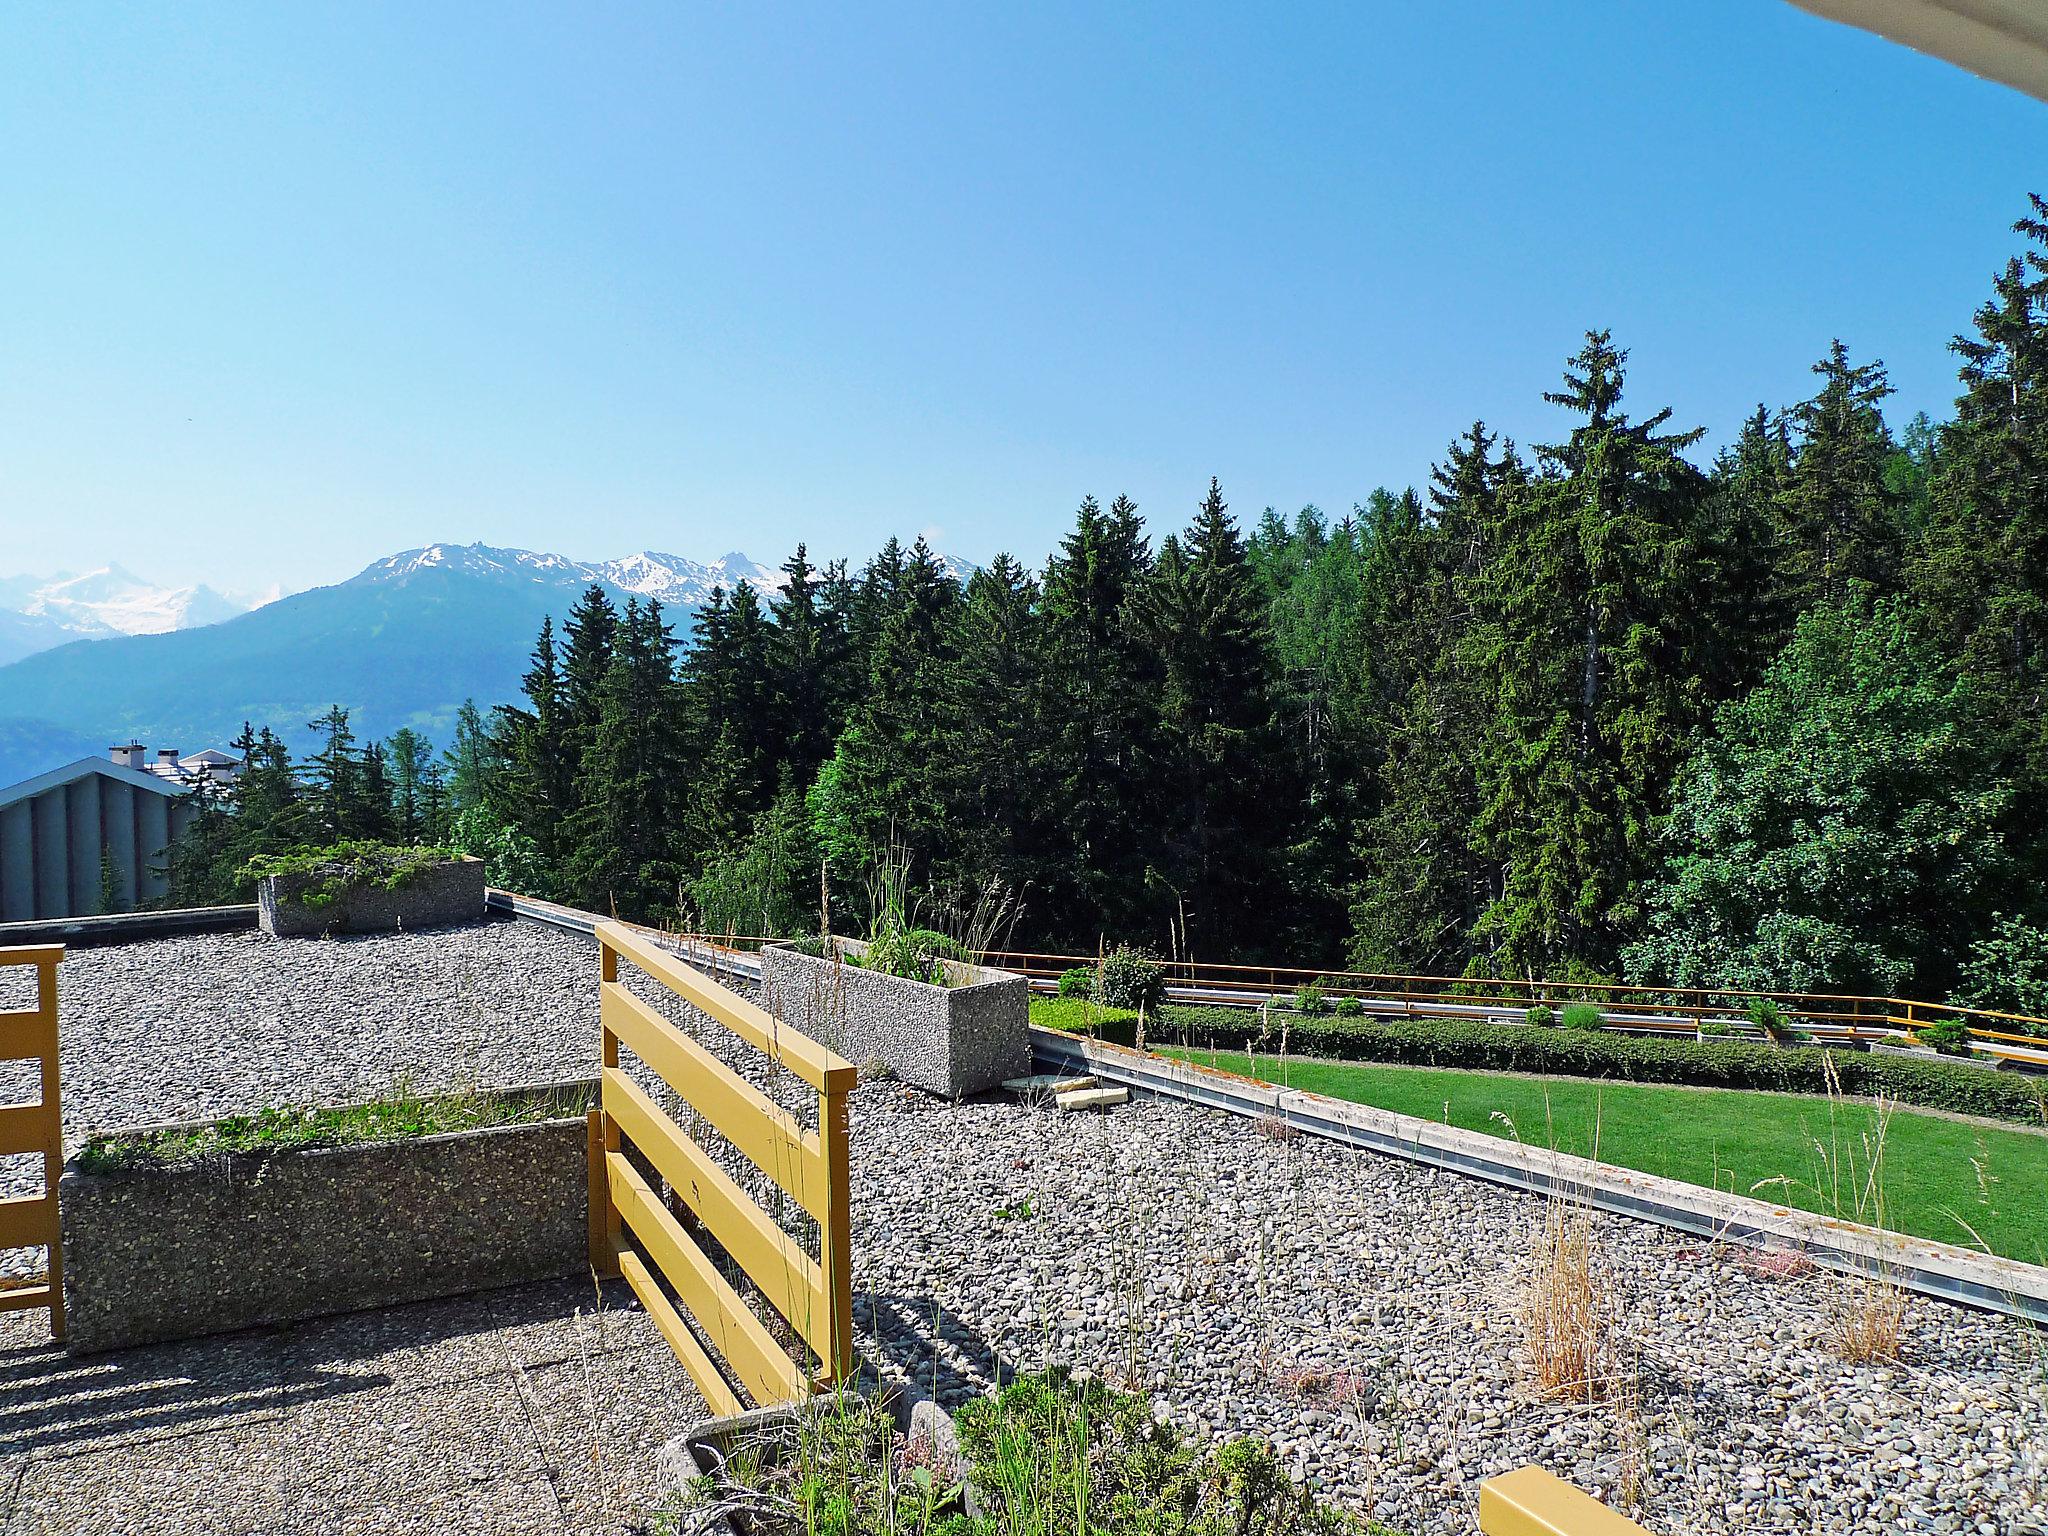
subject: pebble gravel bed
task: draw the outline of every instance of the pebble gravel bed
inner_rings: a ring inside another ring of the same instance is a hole
[[[1624,1218],[1596,1218],[1597,1268],[1614,1311],[1620,1363],[1600,1403],[1548,1401],[1530,1386],[1519,1318],[1546,1205],[1536,1198],[1311,1138],[1276,1139],[1252,1121],[1162,1101],[1141,1101],[1095,1116],[995,1102],[944,1106],[892,1084],[856,1094],[856,1304],[875,1350],[944,1401],[983,1389],[998,1367],[1066,1363],[1151,1393],[1161,1412],[1193,1431],[1273,1440],[1297,1475],[1411,1536],[1473,1531],[1479,1482],[1532,1461],[1619,1505],[1659,1532],[2034,1532],[2048,1510],[2048,1342],[2016,1322],[1909,1297],[1897,1364],[1848,1365],[1831,1342],[1848,1281]]]
[[[880,1369],[954,1403],[1014,1369],[1062,1363],[1150,1393],[1160,1413],[1203,1435],[1252,1434],[1275,1442],[1296,1475],[1410,1536],[1471,1531],[1480,1481],[1533,1460],[1665,1532],[1940,1532],[1985,1536],[2048,1531],[2048,1342],[2016,1322],[1909,1297],[1901,1359],[1882,1366],[1845,1364],[1831,1343],[1847,1281],[1623,1218],[1596,1217],[1597,1264],[1621,1349],[1602,1402],[1547,1400],[1530,1385],[1519,1318],[1546,1205],[1473,1180],[1161,1100],[1079,1115],[1000,1097],[951,1105],[883,1079],[854,1094],[856,1324]],[[289,942],[236,933],[75,952],[62,970],[66,1125],[103,1127],[373,1097],[401,1078],[424,1090],[581,1076],[594,1068],[596,963],[588,938],[520,921],[399,936]],[[682,1008],[663,1008],[730,1059],[730,1038]],[[801,1112],[809,1095],[773,1084]]]

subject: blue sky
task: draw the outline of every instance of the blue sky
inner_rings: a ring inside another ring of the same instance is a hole
[[[335,581],[393,548],[475,538],[596,558],[636,550],[865,553],[890,533],[928,532],[959,556],[1044,555],[1084,493],[1135,495],[1157,529],[1182,524],[1212,472],[1238,509],[1348,506],[1376,485],[1413,483],[1475,414],[1539,441],[1559,424],[1540,398],[1587,326],[1609,326],[1633,352],[1632,399],[1724,437],[1752,403],[1796,400],[1832,335],[1891,365],[1898,418],[1951,401],[1950,338],[1986,294],[2029,190],[2048,190],[2048,107],[1776,1],[1467,3],[1414,6],[915,7],[371,5],[13,6],[0,56],[0,573],[120,561],[147,577],[249,588]]]

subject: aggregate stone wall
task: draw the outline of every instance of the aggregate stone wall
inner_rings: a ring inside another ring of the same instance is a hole
[[[947,1098],[987,1091],[1030,1071],[1029,984],[1025,978],[977,966],[946,963],[962,984],[946,987],[906,980],[781,947],[764,950],[763,1006],[789,1024],[824,1043],[858,1065],[880,1060],[906,1082]],[[865,947],[853,941],[839,941],[847,952],[860,953]]]
[[[323,883],[326,878],[316,872],[297,872],[263,878],[258,885],[259,922],[264,932],[283,937],[428,928],[483,920],[487,915],[483,862],[465,859],[423,869],[396,889],[385,889],[372,883],[348,887],[324,906],[307,907],[300,898],[308,887]]]
[[[586,1121],[578,1117],[383,1143],[232,1158],[180,1170],[91,1175],[67,1168],[59,1193],[69,1348],[84,1353],[451,1295],[584,1272],[587,1267]]]

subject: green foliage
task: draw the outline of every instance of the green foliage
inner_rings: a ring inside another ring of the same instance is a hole
[[[1296,1056],[1818,1094],[1830,1092],[1830,1070],[1843,1093],[1887,1096],[1922,1107],[2048,1126],[2048,1083],[2025,1074],[2006,1073],[1909,1056],[1819,1048],[1791,1050],[1744,1040],[1691,1041],[1644,1038],[1617,1033],[1523,1028],[1466,1021],[1389,1019],[1384,1021],[1302,1020],[1292,1027],[1291,1050]],[[1172,1039],[1192,1046],[1241,1051],[1261,1044],[1260,1020],[1251,1010],[1170,1005],[1150,1033],[1154,1040]],[[1129,1040],[1128,1026],[1103,1028],[1105,1038]]]
[[[1365,1014],[1365,1004],[1358,997],[1346,995],[1337,999],[1334,1006],[1334,1011],[1337,1016],[1345,1018],[1359,1018]]]
[[[1581,1002],[1566,1004],[1559,1016],[1559,1025],[1566,1029],[1584,1031],[1598,1031],[1605,1028],[1605,1020],[1601,1009],[1598,1005]]]
[[[1144,950],[1121,944],[1100,962],[1097,994],[1099,1001],[1108,1008],[1134,1010],[1158,1010],[1165,996],[1165,968]]]
[[[306,875],[319,877],[301,888],[296,898],[299,904],[316,911],[331,905],[351,888],[401,889],[434,867],[461,856],[456,848],[408,847],[365,841],[349,841],[255,856],[244,866],[244,878],[252,882],[273,876]]]
[[[2012,802],[2012,786],[1998,776],[1973,690],[1916,637],[1901,604],[1815,608],[1801,616],[1794,639],[1754,691],[1719,710],[1712,731],[1681,774],[1665,870],[1648,899],[1654,930],[1629,948],[1626,959],[1631,978],[1692,986],[1900,994],[1909,987],[1945,989],[1953,960],[2009,866],[2000,820]]]
[[[971,961],[971,957],[959,944],[937,931],[885,925],[869,939],[862,954],[846,953],[847,963],[884,974],[940,986],[957,985],[945,961]]]
[[[1328,1014],[1331,1010],[1331,1005],[1322,985],[1316,981],[1299,985],[1292,996],[1292,1005],[1295,1012],[1308,1016],[1318,1016]]]
[[[1949,1000],[1962,1006],[2048,1018],[2048,930],[2015,914],[1994,915],[1991,931],[1977,940],[1960,968],[1958,983]]]
[[[542,899],[553,899],[559,892],[554,871],[543,858],[538,847],[515,826],[509,825],[488,805],[479,803],[457,813],[449,829],[449,840],[455,851],[483,860],[487,885]]]
[[[1761,998],[1752,1000],[1747,1009],[1747,1017],[1752,1025],[1774,1042],[1791,1038],[1793,1031],[1780,1005],[1772,999]]]
[[[1030,1022],[1036,1025],[1081,1034],[1092,1034],[1104,1028],[1115,1029],[1135,1024],[1139,1014],[1134,1010],[1109,1008],[1087,997],[1064,997],[1050,998],[1035,996],[1029,1000]]]
[[[1916,1036],[1918,1041],[1941,1054],[1957,1056],[1969,1055],[1972,1033],[1965,1022],[1959,1019],[1938,1020],[1918,1030]]]
[[[1063,998],[1089,998],[1093,996],[1095,979],[1093,968],[1083,966],[1070,968],[1060,974],[1057,985],[1058,995]]]
[[[810,817],[800,798],[792,792],[779,797],[755,822],[750,836],[739,847],[711,853],[700,874],[688,883],[688,894],[697,924],[710,933],[776,937],[800,934],[818,925],[819,883],[822,858]]]
[[[295,1151],[415,1138],[452,1132],[583,1116],[593,1104],[591,1091],[582,1088],[514,1095],[482,1093],[420,1096],[401,1083],[391,1097],[362,1105],[316,1109],[266,1108],[252,1115],[236,1116],[201,1126],[153,1131],[118,1132],[89,1136],[76,1157],[79,1169],[89,1175],[174,1170],[207,1163],[223,1157],[266,1156]]]
[[[1544,1028],[1555,1027],[1558,1022],[1556,1011],[1546,1004],[1534,1004],[1527,1008],[1525,1014],[1525,1021],[1527,1025]]]

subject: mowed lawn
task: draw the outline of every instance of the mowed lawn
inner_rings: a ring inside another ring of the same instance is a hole
[[[1254,1066],[1243,1052],[1173,1049],[1170,1054],[1288,1086],[1562,1151],[1594,1155],[1611,1164],[1852,1219],[1869,1163],[1866,1148],[1878,1115],[1870,1104],[1796,1095],[1500,1075],[1478,1072],[1257,1057]],[[2001,1128],[1900,1109],[1890,1116],[1880,1167],[1884,1226],[2035,1263],[2048,1263],[2048,1134]]]

